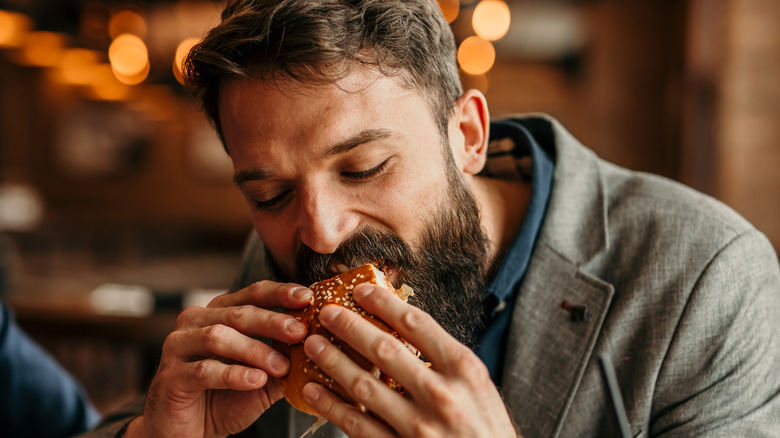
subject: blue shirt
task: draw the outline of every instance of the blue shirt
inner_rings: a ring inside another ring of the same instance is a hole
[[[59,364],[21,330],[1,301],[0,304],[0,437],[67,437],[82,432],[95,425],[99,420],[99,416],[89,402],[81,387]]]
[[[506,343],[511,315],[520,287],[530,261],[536,241],[544,219],[552,187],[554,167],[554,161],[539,145],[528,130],[517,121],[504,120],[491,124],[491,139],[488,150],[488,161],[483,175],[496,178],[520,180],[532,183],[531,199],[523,223],[512,245],[500,263],[498,270],[483,299],[485,310],[485,327],[477,342],[475,352],[483,361],[489,370],[492,379],[496,385],[500,385]]]

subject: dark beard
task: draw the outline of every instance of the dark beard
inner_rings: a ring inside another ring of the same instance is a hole
[[[482,301],[486,286],[487,250],[488,239],[481,227],[480,215],[475,199],[453,166],[448,166],[449,189],[447,199],[424,231],[418,250],[413,250],[403,239],[388,231],[381,231],[366,227],[359,230],[340,245],[333,254],[319,254],[304,245],[298,252],[293,275],[286,275],[269,252],[267,259],[269,266],[278,277],[307,286],[315,282],[332,276],[331,267],[341,263],[349,268],[380,260],[398,270],[397,288],[404,283],[414,289],[414,295],[408,301],[427,312],[446,330],[463,344],[473,348],[482,329],[483,306]]]

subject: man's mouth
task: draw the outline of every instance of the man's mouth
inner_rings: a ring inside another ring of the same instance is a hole
[[[400,270],[393,265],[383,261],[377,260],[369,262],[375,266],[384,273],[391,283],[397,287],[399,287],[398,283]],[[334,276],[348,271],[365,263],[360,263],[353,266],[348,266],[342,263],[334,263],[329,268],[329,272]]]

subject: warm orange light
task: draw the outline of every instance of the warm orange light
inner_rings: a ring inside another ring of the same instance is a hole
[[[147,61],[143,69],[135,74],[130,75],[126,75],[112,68],[114,75],[118,81],[124,84],[129,85],[135,85],[139,84],[145,80],[148,76],[150,69],[150,65],[148,61]]]
[[[458,17],[460,9],[460,4],[458,0],[438,0],[439,6],[446,20],[451,23]]]
[[[506,35],[510,26],[511,19],[509,7],[503,0],[483,0],[475,7],[472,18],[472,25],[476,34],[482,38],[489,41],[494,41],[499,39]]]
[[[22,46],[26,35],[32,28],[32,22],[30,18],[23,14],[0,10],[0,48],[18,48]]]
[[[198,38],[187,38],[180,43],[177,47],[175,54],[173,65],[173,73],[177,80],[180,84],[184,85],[183,76],[182,72],[184,60],[189,53],[193,46],[201,40]]]
[[[495,50],[492,44],[488,41],[476,36],[472,36],[465,39],[458,48],[457,57],[458,62],[463,71],[471,75],[480,75],[485,73],[491,69],[495,61]]]
[[[129,34],[123,34],[115,38],[109,48],[109,59],[113,70],[117,78],[121,81],[128,84],[137,84],[144,80],[148,74],[149,66],[148,50],[142,39],[135,35]]]
[[[137,12],[127,9],[123,9],[112,15],[109,21],[108,30],[110,37],[114,39],[123,34],[130,34],[135,35],[141,38],[145,38],[147,34],[147,24],[145,18]]]
[[[65,51],[60,61],[59,66],[60,80],[66,83],[74,85],[86,85],[90,84],[95,80],[96,72],[96,67],[100,59],[99,53],[95,51],[81,48],[73,48]]]
[[[127,85],[120,83],[115,76],[111,66],[108,64],[102,64],[96,67],[95,80],[90,88],[91,92],[90,97],[99,100],[116,101],[126,99],[130,94],[130,89]]]
[[[37,31],[28,34],[24,41],[24,45],[16,57],[17,62],[24,65],[44,67],[50,67],[56,65],[59,61],[63,53],[66,39],[63,34],[41,31]]]

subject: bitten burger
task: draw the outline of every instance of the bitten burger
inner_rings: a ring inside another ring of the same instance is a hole
[[[400,392],[404,391],[393,379],[383,373],[368,360],[321,326],[319,319],[320,310],[326,305],[331,304],[339,305],[359,314],[379,328],[398,337],[397,333],[386,324],[357,305],[353,299],[352,292],[357,285],[364,283],[372,283],[389,290],[405,301],[412,295],[412,290],[405,285],[398,289],[393,286],[383,271],[372,264],[365,264],[333,277],[312,284],[310,288],[314,293],[309,306],[300,310],[292,310],[287,313],[306,323],[308,327],[307,337],[316,334],[322,335],[339,348],[361,367],[385,382],[389,386]],[[290,358],[290,372],[280,380],[280,387],[287,401],[295,408],[310,415],[319,416],[305,400],[302,393],[303,386],[309,382],[317,382],[335,393],[348,402],[359,406],[343,388],[324,372],[306,356],[302,343],[294,344],[275,343],[274,347]],[[408,348],[417,354],[417,350],[407,343]]]

